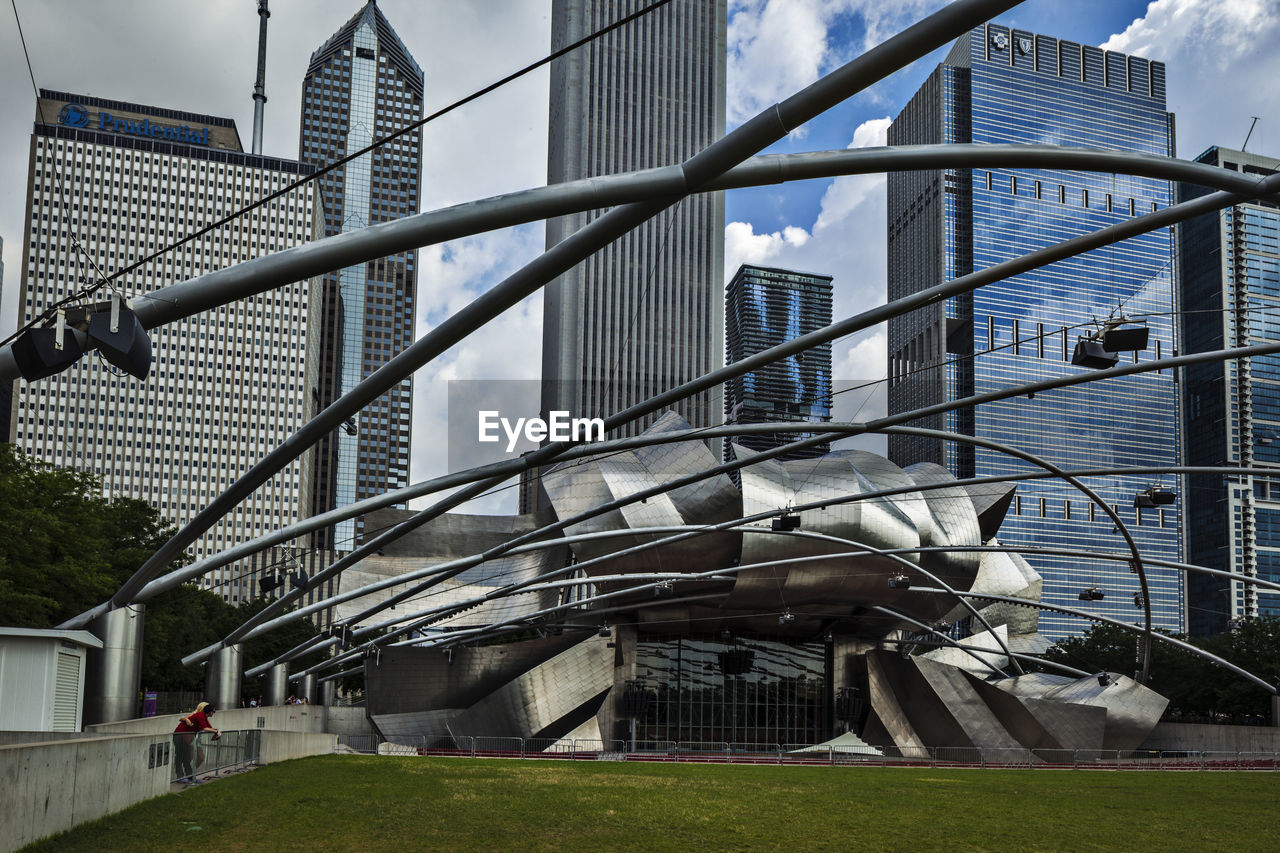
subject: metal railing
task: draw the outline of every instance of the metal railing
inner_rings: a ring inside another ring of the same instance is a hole
[[[640,741],[469,736],[395,736],[387,740],[375,735],[340,735],[339,750],[364,753],[481,758],[486,757],[749,764],[779,764],[845,766],[915,766],[971,768],[1152,770],[1172,771],[1243,770],[1280,771],[1280,752],[1236,752],[1075,749],[982,748],[976,747],[836,747],[806,744],[764,744],[708,742]]]
[[[172,780],[177,781],[187,776],[181,760],[184,750],[188,753],[193,777],[206,778],[237,770],[241,770],[259,762],[262,732],[258,729],[247,730],[223,731],[217,740],[205,732],[186,734],[174,733],[172,747]]]

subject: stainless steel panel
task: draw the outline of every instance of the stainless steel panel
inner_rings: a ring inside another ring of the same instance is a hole
[[[289,668],[288,663],[280,663],[273,666],[264,676],[264,683],[263,704],[270,706],[284,705],[289,694],[288,683]]]
[[[240,705],[243,667],[241,644],[235,644],[218,650],[210,659],[206,665],[205,680],[205,698],[220,709],[236,708]]]
[[[84,686],[84,705],[82,719],[84,725],[122,721],[135,718],[138,714],[138,698],[140,686],[142,646],[145,606],[137,604],[109,611],[93,620],[87,630],[104,642],[101,649],[88,648]]]

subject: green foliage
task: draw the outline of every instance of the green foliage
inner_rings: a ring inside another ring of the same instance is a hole
[[[1153,644],[1149,686],[1171,700],[1166,717],[1202,719],[1270,717],[1270,694],[1249,680],[1190,653],[1158,640]],[[1269,617],[1243,621],[1236,630],[1209,637],[1177,637],[1235,664],[1273,684],[1280,683],[1280,618]],[[1136,670],[1137,634],[1109,625],[1096,625],[1084,635],[1060,641],[1049,652],[1048,659],[1090,672],[1109,671],[1132,675]]]
[[[147,602],[144,639],[143,686],[147,689],[174,691],[198,691],[203,688],[204,664],[182,667],[180,660],[182,656],[220,641],[232,631],[267,605],[265,598],[247,602],[237,607],[227,603],[218,595],[191,585],[185,585],[161,595]],[[316,628],[310,619],[303,618],[280,627],[263,636],[243,643],[242,654],[247,666],[270,660],[315,636]],[[291,662],[291,670],[298,671],[319,662],[324,655],[313,653]],[[261,693],[257,685],[245,683],[245,697]]]
[[[154,509],[143,502],[130,499],[105,500],[98,480],[90,474],[53,467],[31,459],[10,444],[0,444],[0,624],[19,627],[51,627],[105,600],[136,568],[168,538],[169,531]]]
[[[134,499],[104,499],[100,480],[87,473],[54,467],[32,459],[11,444],[0,443],[0,626],[50,628],[107,600],[142,564],[172,536],[173,532],[151,505]],[[185,584],[146,602],[142,672],[143,688],[170,691],[202,690],[204,665],[182,667],[181,657],[218,641],[267,604],[263,600],[235,607],[225,602],[218,594]],[[299,620],[247,644],[245,661],[264,661],[296,646],[316,632],[311,620]],[[190,561],[186,557],[169,566],[173,571]],[[319,660],[314,654],[297,665],[306,666]]]

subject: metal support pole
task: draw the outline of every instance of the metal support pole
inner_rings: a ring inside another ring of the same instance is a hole
[[[305,674],[301,679],[298,685],[297,695],[300,700],[304,700],[308,704],[317,704],[317,676],[314,674]]]
[[[109,723],[132,719],[137,717],[141,670],[141,660],[145,605],[137,604],[110,611],[93,620],[87,629],[104,643],[103,648],[89,650],[85,674],[83,724]]]
[[[320,683],[320,696],[321,704],[327,707],[333,707],[336,703],[337,682],[333,680],[327,680]]]
[[[238,708],[241,697],[242,669],[242,648],[240,644],[234,644],[219,649],[211,658],[206,666],[205,681],[205,698],[220,709]]]
[[[289,668],[287,663],[280,663],[273,666],[266,675],[266,681],[263,704],[269,706],[283,705],[288,695],[288,674]]]

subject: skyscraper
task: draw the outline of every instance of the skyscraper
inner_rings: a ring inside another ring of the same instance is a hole
[[[889,325],[890,412],[901,413],[929,404],[1080,372],[1070,362],[1076,339],[1116,312],[1147,318],[1151,345],[1134,359],[1155,359],[1174,352],[1171,234],[1162,229],[898,317]],[[888,143],[1053,143],[1170,155],[1173,150],[1173,116],[1166,111],[1163,64],[989,23],[962,37],[889,128]],[[891,174],[888,180],[888,296],[893,299],[1170,204],[1170,183],[1150,178],[1054,170],[977,169]],[[1136,375],[959,410],[923,421],[923,425],[1007,443],[1069,469],[1178,464],[1179,450],[1176,377],[1167,372]],[[1069,485],[1052,479],[1022,482],[1000,537],[1009,544],[1114,551],[1125,549],[1109,518]],[[1045,581],[1045,601],[1076,606],[1082,589],[1097,587],[1107,597],[1081,606],[1133,622],[1138,584],[1125,563],[1028,554]],[[1177,560],[1182,549],[1179,507],[1135,510],[1134,496],[1154,484],[1176,487],[1174,479],[1143,476],[1094,478],[1088,482],[1119,512],[1147,556]],[[1013,474],[1033,469],[1029,463],[983,448],[930,440],[890,437],[890,456],[900,465],[929,460],[943,464],[960,477]],[[1156,626],[1180,631],[1184,625],[1182,577],[1175,571],[1147,566]],[[1084,630],[1079,620],[1046,612],[1039,622],[1047,636],[1064,636]]]
[[[727,288],[725,298],[727,365],[828,325],[832,322],[832,277],[745,264],[737,271]],[[829,422],[832,402],[832,357],[829,343],[736,377],[725,385],[725,424]],[[755,451],[766,450],[814,436],[810,433],[776,433],[734,437],[733,441]],[[829,452],[829,443],[785,454],[784,459],[817,457]],[[732,458],[732,449],[726,446],[725,459]]]
[[[318,166],[333,162],[422,118],[425,76],[375,3],[371,0],[312,55],[303,83],[300,161]],[[315,400],[324,408],[413,342],[417,252],[412,250],[331,273],[324,277],[321,340],[321,371]],[[317,513],[407,485],[409,471],[412,381],[408,378],[374,402],[318,446],[315,495]],[[327,237],[417,213],[420,199],[421,131],[411,132],[319,178]],[[330,546],[347,551],[360,541],[362,519],[335,524]]]
[[[689,197],[593,255],[547,287],[544,296],[543,409],[571,411],[575,416],[604,417],[720,366],[723,350],[723,198],[716,193]],[[554,183],[681,162],[723,135],[725,120],[726,0],[677,0],[553,62],[551,71],[548,182]],[[553,0],[552,49],[558,49],[644,6],[644,1]],[[705,391],[675,407],[694,427],[719,423],[723,409],[721,389]],[[549,248],[583,227],[601,212],[595,211],[548,221],[546,242]],[[653,417],[620,430],[619,434],[636,435]]]
[[[1266,355],[1243,360],[1187,366],[1182,387],[1187,461],[1190,465],[1276,468],[1276,477],[1189,475],[1188,492],[1196,498],[1188,503],[1187,552],[1190,563],[1280,582],[1280,355]],[[1256,201],[1237,205],[1184,223],[1178,233],[1182,339],[1189,352],[1209,351],[1280,341],[1280,209],[1272,202]],[[1188,587],[1188,629],[1195,634],[1221,633],[1234,619],[1280,615],[1280,595],[1234,581],[1196,574],[1190,577]],[[1199,156],[1196,161],[1256,175],[1268,175],[1280,170],[1280,159],[1214,147]],[[1189,200],[1209,192],[1200,186],[1179,185],[1179,200]]]
[[[12,432],[16,445],[38,460],[99,475],[109,495],[137,498],[153,505],[168,522],[182,525],[312,417],[306,388],[314,384],[314,319],[310,313],[311,281],[306,280],[151,330],[154,366],[145,382],[125,375],[91,354],[60,374],[33,382],[17,381]],[[297,162],[243,153],[234,121],[215,116],[42,90],[32,135],[20,306],[22,323],[98,278],[95,268],[109,274],[310,173],[311,168]],[[112,288],[127,298],[308,241],[319,235],[319,210],[311,183],[123,276]],[[197,541],[192,550],[199,559],[300,520],[309,513],[312,458],[309,452],[290,464]],[[248,576],[281,555],[263,554],[201,579],[235,604],[257,592]]]

